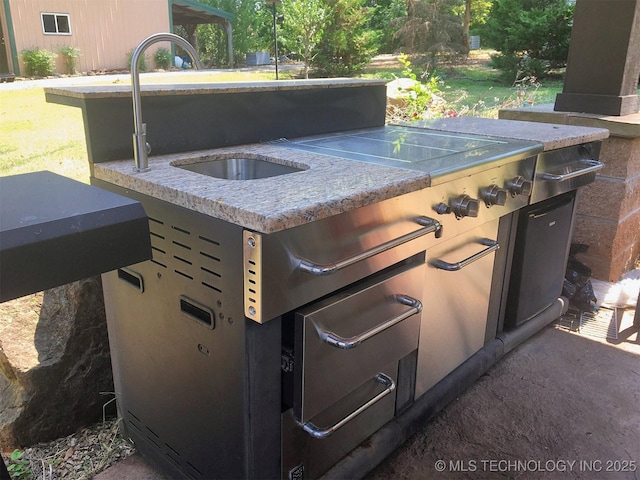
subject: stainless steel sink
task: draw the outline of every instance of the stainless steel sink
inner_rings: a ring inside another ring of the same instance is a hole
[[[251,180],[260,179],[288,174],[306,170],[301,166],[287,165],[273,161],[267,158],[257,155],[253,156],[242,153],[237,155],[226,155],[223,157],[208,157],[204,160],[192,163],[180,164],[173,164],[173,166],[200,174],[222,179],[231,180]]]

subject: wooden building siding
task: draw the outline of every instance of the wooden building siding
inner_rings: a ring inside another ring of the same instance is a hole
[[[9,0],[15,39],[16,50],[19,56],[22,50],[38,47],[57,53],[61,47],[70,46],[79,48],[78,71],[122,69],[127,68],[128,55],[141,40],[154,33],[170,31],[169,9],[167,0]],[[43,13],[69,14],[71,34],[44,34],[41,17]],[[153,68],[153,51],[161,46],[169,48],[169,44],[157,44],[146,51],[148,67]],[[56,59],[56,72],[66,73],[62,55]],[[20,57],[20,71],[24,73],[24,65]]]

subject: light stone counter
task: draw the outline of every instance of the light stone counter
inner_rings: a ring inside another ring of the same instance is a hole
[[[98,179],[263,233],[271,233],[342,213],[430,186],[432,177],[427,173],[348,160],[296,150],[270,144],[254,144],[175,154],[149,157],[150,172],[139,173],[133,172],[133,160],[94,163],[94,176]],[[441,119],[420,123],[433,130],[526,140],[541,143],[546,151],[601,139],[608,137],[608,130],[580,127],[467,117]],[[224,180],[189,171],[174,166],[202,161],[212,156],[235,156],[268,156],[271,161],[304,169],[303,171],[257,180]]]
[[[251,92],[264,92],[327,89],[359,87],[385,84],[383,80],[367,79],[328,78],[328,79],[309,79],[269,81],[245,81],[201,83],[167,84],[141,84],[141,96],[169,96],[217,94]],[[131,85],[95,85],[45,88],[45,93],[69,98],[86,99],[131,97]]]
[[[94,163],[94,176],[101,180],[263,233],[271,233],[341,213],[430,186],[430,175],[409,170],[386,167],[293,150],[275,145],[255,144],[188,153],[149,157],[150,170],[143,173],[133,172],[133,160]],[[235,153],[265,156],[279,163],[307,169],[303,171],[268,178],[253,180],[226,180],[211,177],[172,166],[206,159],[210,155],[226,155]]]
[[[568,125],[562,125],[515,120],[492,119],[476,117],[458,117],[454,118],[437,119],[419,122],[420,126],[431,129],[457,133],[474,134],[530,141],[541,143],[546,151],[572,146],[578,144],[601,140],[609,137],[609,130],[602,128],[596,128]]]

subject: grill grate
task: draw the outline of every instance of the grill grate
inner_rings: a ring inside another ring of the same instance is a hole
[[[618,328],[617,309],[600,308],[597,312],[582,312],[580,319],[580,333],[588,336],[617,340],[618,338]]]
[[[568,312],[553,323],[559,327],[565,329],[587,336],[603,339],[618,340],[618,322],[617,309],[601,308],[596,312],[584,312],[578,313],[572,312]]]

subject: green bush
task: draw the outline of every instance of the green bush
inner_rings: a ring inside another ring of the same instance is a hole
[[[43,77],[52,75],[55,71],[55,62],[56,54],[45,49],[33,48],[35,49],[26,49],[21,52],[22,58],[25,64],[27,76],[38,76]]]
[[[160,47],[155,51],[153,56],[154,58],[154,62],[157,68],[166,70],[169,69],[172,63],[172,54],[168,49],[164,47]]]
[[[67,46],[60,48],[59,53],[62,55],[65,65],[68,74],[73,74],[77,73],[77,60],[80,54],[80,50],[76,47],[70,46]]]
[[[512,84],[526,78],[540,79],[546,76],[550,68],[550,62],[543,60],[526,56],[522,56],[515,54],[498,54],[491,55],[490,66],[500,71],[499,79],[504,83],[508,84]]]
[[[512,82],[526,76],[544,77],[552,69],[566,66],[570,38],[574,7],[565,0],[495,0],[487,21],[482,30],[483,43],[497,50],[500,54],[493,59],[493,66],[503,71],[503,78]]]
[[[139,67],[138,71],[140,72],[144,72],[148,71],[147,61],[146,59],[146,55],[143,53],[138,59],[138,67]],[[127,65],[130,70],[131,66],[132,58],[134,50],[133,49],[128,52],[127,57]]]
[[[367,65],[376,52],[378,38],[377,33],[368,28],[369,22],[375,10],[362,0],[329,0],[326,2],[327,12],[322,39],[318,45],[318,50],[314,62],[317,69],[316,73],[322,76],[349,76],[359,72]]]

